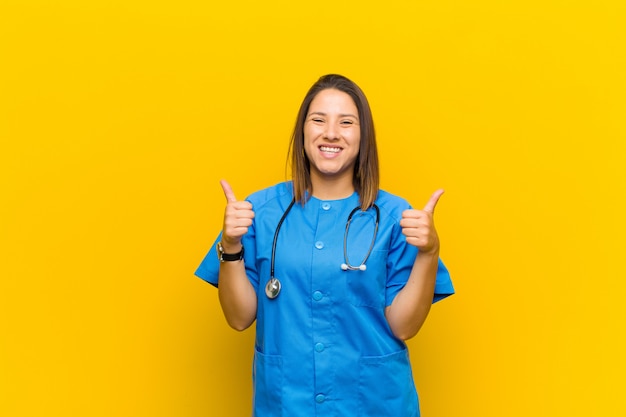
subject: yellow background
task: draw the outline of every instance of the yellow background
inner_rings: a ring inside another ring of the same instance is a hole
[[[436,187],[446,188],[435,217],[443,242],[442,255],[453,275],[458,294],[435,306],[421,334],[409,342],[424,417],[619,416],[626,415],[624,342],[626,125],[626,3],[620,0],[580,1],[361,1],[277,2],[2,0],[0,14],[0,416],[247,416],[250,409],[253,329],[239,334],[226,326],[213,288],[192,275],[220,228],[224,202],[218,179],[228,178],[238,197],[285,179],[287,144],[298,106],[309,86],[322,74],[336,72],[349,76],[364,89],[372,104],[379,138],[383,187],[421,207]]]

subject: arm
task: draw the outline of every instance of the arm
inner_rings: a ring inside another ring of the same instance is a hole
[[[256,320],[257,298],[254,288],[246,276],[244,261],[243,261],[223,262],[220,265],[218,292],[220,303],[227,322],[232,328],[241,331],[249,327]],[[227,205],[225,211],[222,235],[222,247],[226,253],[237,253],[242,249],[241,238],[246,234],[254,216],[251,203],[244,201],[237,201],[231,188],[225,180],[221,184],[227,200]]]
[[[439,239],[433,221],[434,208],[444,190],[438,190],[433,195],[423,210],[405,210],[400,224],[408,243],[418,247],[419,251],[414,262],[409,278],[405,286],[397,295],[390,306],[386,307],[385,314],[390,327],[395,336],[405,341],[416,335],[428,316],[433,299],[435,285],[439,259]]]
[[[438,266],[438,252],[433,254],[420,252],[416,258],[408,281],[405,286],[397,295],[391,305],[387,307],[385,312],[387,320],[395,336],[403,340],[407,340],[416,335],[428,316],[432,303],[437,270]]]

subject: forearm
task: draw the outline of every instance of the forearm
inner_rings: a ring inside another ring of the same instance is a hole
[[[225,317],[229,325],[233,328],[240,331],[244,330],[250,326],[254,321],[256,317],[257,303],[257,297],[254,288],[247,277],[244,262],[243,261],[223,262],[220,266],[218,292],[220,303]]]
[[[403,340],[407,340],[416,335],[428,316],[433,299],[435,285],[439,258],[439,250],[429,252],[419,252],[416,258],[409,278],[405,286],[397,295],[392,303],[386,310],[386,317],[390,327],[395,336]]]

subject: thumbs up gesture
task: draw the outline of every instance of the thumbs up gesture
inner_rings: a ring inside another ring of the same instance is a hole
[[[439,250],[439,239],[434,224],[433,216],[435,208],[439,199],[445,191],[440,189],[435,192],[431,197],[428,202],[422,210],[417,210],[413,209],[405,210],[402,214],[400,225],[408,243],[419,248],[420,252],[429,252],[434,253]]]
[[[221,180],[220,183],[226,198],[227,204],[225,210],[223,227],[222,232],[222,241],[225,251],[230,252],[238,250],[237,248],[240,244],[242,237],[248,232],[248,228],[252,225],[252,221],[254,214],[251,203],[247,201],[238,201],[232,189],[226,180]],[[230,250],[231,248],[236,250]]]

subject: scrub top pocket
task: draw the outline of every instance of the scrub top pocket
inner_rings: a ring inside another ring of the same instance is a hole
[[[363,357],[359,363],[359,396],[358,417],[419,417],[418,399],[414,384],[407,349],[387,355]]]
[[[274,355],[266,355],[255,350],[253,371],[254,391],[254,402],[253,406],[254,412],[253,417],[283,417],[282,390],[284,385],[283,374],[283,360],[282,356]]]

